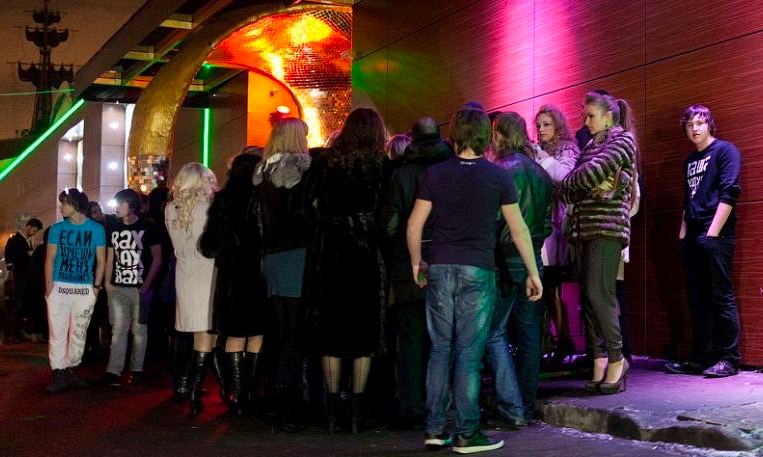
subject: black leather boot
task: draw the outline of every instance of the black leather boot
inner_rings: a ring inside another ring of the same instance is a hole
[[[213,372],[220,386],[220,397],[224,403],[230,407],[230,390],[231,384],[230,373],[228,369],[229,366],[227,358],[227,354],[222,346],[218,345],[213,349],[213,358],[212,362]]]
[[[328,428],[328,433],[333,434],[337,429],[337,420],[339,411],[339,407],[341,400],[339,393],[328,393],[327,400],[326,409]]]
[[[229,352],[225,354],[227,362],[227,372],[229,375],[231,389],[228,399],[227,397],[229,410],[240,416],[244,414],[244,409],[246,401],[244,387],[244,375],[243,371],[244,365],[244,352]]]
[[[171,358],[173,385],[173,401],[179,404],[183,403],[188,397],[190,393],[190,378],[191,360],[193,349],[193,345],[192,334],[185,332],[177,332],[174,336],[171,348]]]
[[[206,352],[194,351],[192,360],[190,382],[191,380],[191,388],[189,398],[191,415],[196,416],[200,414],[202,410],[202,403],[201,399],[202,393],[202,389],[206,375],[212,356],[212,352]]]
[[[273,385],[275,401],[276,401],[275,410],[274,427],[280,431],[288,433],[294,433],[302,431],[306,428],[301,416],[302,410],[301,406],[302,400],[300,394],[301,390],[299,386],[283,385]]]
[[[257,375],[259,352],[246,352],[245,357],[244,374],[244,378],[242,382],[242,397],[244,400],[245,409],[251,413],[255,412],[257,400]]]
[[[365,422],[366,397],[365,393],[353,393],[351,401],[351,425],[352,433],[356,434],[365,429]]]

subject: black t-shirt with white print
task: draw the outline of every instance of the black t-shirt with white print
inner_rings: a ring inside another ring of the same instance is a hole
[[[687,156],[684,166],[685,173],[684,190],[685,194],[684,203],[685,219],[691,232],[698,232],[703,235],[709,228],[720,203],[726,203],[734,207],[741,191],[740,183],[741,155],[738,149],[731,143],[716,138],[711,144],[701,151],[695,151]],[[725,237],[733,236],[736,223],[736,212],[733,208],[720,234]]]
[[[130,225],[124,224],[121,220],[109,228],[109,232],[106,245],[114,250],[113,271],[111,281],[112,285],[123,287],[141,287],[152,263],[151,247],[160,244],[161,240],[157,229],[154,224],[144,219],[140,218]]]

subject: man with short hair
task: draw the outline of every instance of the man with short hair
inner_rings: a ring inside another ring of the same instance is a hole
[[[665,367],[669,372],[684,374],[703,374],[709,377],[723,377],[736,375],[741,358],[739,350],[739,316],[731,277],[735,238],[736,214],[735,205],[741,191],[739,180],[741,165],[740,152],[732,143],[715,138],[715,121],[709,109],[701,105],[693,105],[686,109],[681,119],[684,132],[696,148],[685,160],[684,209],[679,235],[687,282],[687,299],[692,317],[693,341],[689,361],[667,363]]]
[[[31,218],[26,223],[24,229],[16,232],[7,242],[5,248],[6,268],[13,273],[13,296],[11,301],[7,319],[7,326],[4,333],[4,342],[8,344],[22,341],[21,334],[21,317],[24,306],[24,301],[30,279],[31,267],[31,256],[34,250],[32,239],[38,231],[42,230],[43,225],[39,219]]]
[[[425,292],[412,281],[409,272],[409,256],[406,244],[406,223],[412,210],[422,177],[428,167],[446,160],[454,155],[452,146],[441,137],[438,123],[432,117],[421,117],[411,127],[412,141],[406,148],[397,168],[392,173],[380,217],[380,222],[388,237],[389,250],[387,268],[390,291],[390,326],[395,336],[396,396],[398,400],[397,426],[408,429],[421,429],[425,408],[425,377],[429,341],[426,329],[425,304]],[[430,232],[426,226],[423,231],[423,259],[427,261],[427,248],[430,238]]]
[[[452,445],[455,453],[471,453],[497,449],[503,446],[503,441],[487,438],[480,430],[480,414],[478,402],[480,383],[480,365],[489,331],[496,294],[495,262],[494,251],[496,244],[496,216],[500,211],[509,227],[514,241],[528,271],[526,291],[531,301],[540,298],[542,289],[529,232],[518,207],[516,190],[509,174],[481,157],[492,136],[489,117],[479,109],[462,109],[453,116],[450,130],[457,156],[428,168],[423,178],[407,227],[407,241],[414,280],[421,286],[427,285],[426,305],[427,321],[432,347],[427,371],[426,426],[425,446],[434,449]],[[450,393],[451,364],[453,368],[453,398],[456,411],[456,440],[445,431]],[[422,261],[421,248],[422,230],[428,218],[432,228],[432,238],[428,265]]]
[[[109,228],[107,239],[106,279],[109,309],[109,317],[112,327],[112,335],[110,357],[103,380],[106,385],[121,386],[121,374],[125,364],[127,348],[128,330],[133,335],[130,368],[129,384],[139,383],[142,379],[144,362],[147,345],[147,327],[148,309],[152,296],[152,285],[158,273],[162,260],[161,247],[159,235],[154,225],[141,217],[141,201],[139,195],[131,189],[125,189],[114,195],[117,204],[116,211],[119,221]]]

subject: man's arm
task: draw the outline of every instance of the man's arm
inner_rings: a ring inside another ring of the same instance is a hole
[[[684,239],[686,235],[687,227],[685,216],[685,211],[682,212],[681,223],[679,233],[679,240],[683,240]]]
[[[110,246],[106,248],[106,256],[104,270],[104,287],[109,290],[112,287],[111,280],[113,274],[114,262],[114,248]]]
[[[421,287],[426,286],[426,281],[420,281],[418,275],[422,264],[421,247],[421,241],[423,228],[432,208],[432,202],[420,199],[416,199],[413,209],[409,218],[406,232],[407,238],[407,242],[413,273],[414,282]]]
[[[96,266],[94,280],[94,285],[99,286],[103,286],[103,282],[105,266],[105,261],[106,253],[105,255],[106,248],[103,246],[97,246],[96,249]]]
[[[150,250],[152,258],[152,262],[146,277],[141,287],[139,292],[142,294],[150,289],[157,275],[162,262],[161,244],[150,246]]]
[[[55,260],[57,253],[57,245],[50,243],[49,242],[46,249],[45,266],[45,297],[47,298],[50,294],[53,288],[53,271]]]
[[[535,255],[529,231],[523,218],[517,203],[500,206],[502,213],[511,233],[512,241],[517,248],[527,270],[528,274],[526,285],[526,292],[529,300],[534,301],[541,298],[543,289],[535,260]]]
[[[727,203],[721,202],[716,210],[711,224],[707,232],[706,236],[713,237],[718,237],[730,214],[733,209],[733,206]]]

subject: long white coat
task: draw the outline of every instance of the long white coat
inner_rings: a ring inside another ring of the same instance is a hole
[[[170,201],[165,210],[166,226],[172,241],[177,261],[176,268],[176,330],[186,332],[197,332],[210,330],[212,326],[212,299],[214,276],[214,260],[203,257],[198,248],[198,242],[207,220],[207,211],[210,203],[201,201],[197,203],[194,209],[192,223],[189,231],[181,228],[177,220],[177,214],[175,204]]]

